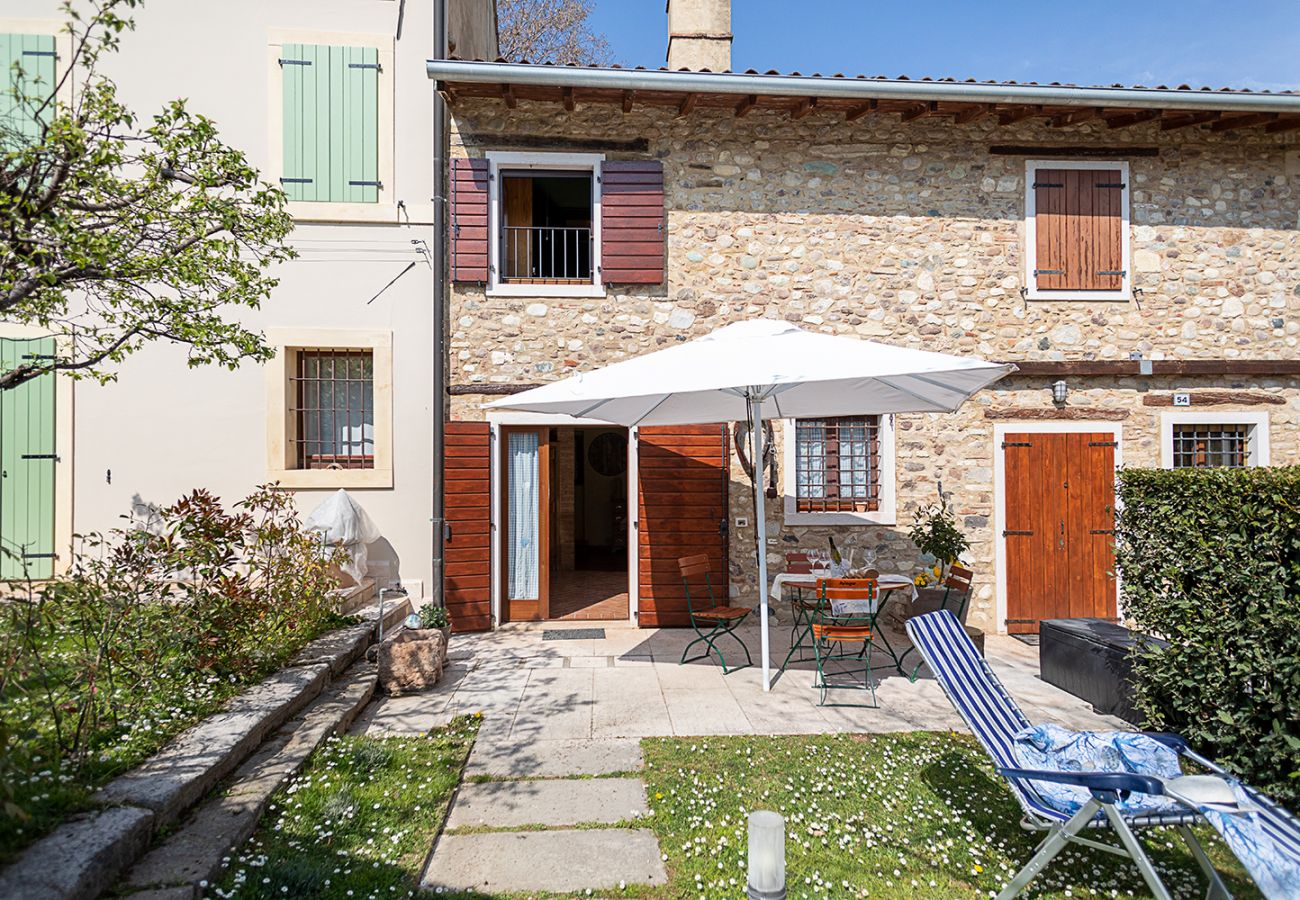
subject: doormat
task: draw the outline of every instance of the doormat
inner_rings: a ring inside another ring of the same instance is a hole
[[[1039,646],[1040,642],[1040,636],[1036,634],[1013,634],[1012,637],[1025,644],[1031,646]]]
[[[605,628],[578,628],[576,629],[559,629],[543,630],[542,641],[580,640],[605,639]]]

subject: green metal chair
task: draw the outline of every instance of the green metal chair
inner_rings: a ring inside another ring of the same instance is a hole
[[[828,691],[848,689],[870,691],[872,708],[878,706],[872,672],[871,652],[876,632],[876,618],[880,609],[878,584],[875,578],[819,579],[817,587],[817,604],[809,623],[816,663],[815,688],[819,689],[819,705],[825,706]],[[836,601],[854,601],[867,606],[864,610],[835,614],[834,605]],[[827,670],[827,663],[851,663],[848,670],[841,668],[831,674],[848,678],[842,681],[832,681]],[[860,670],[861,682],[856,677]]]
[[[708,556],[702,554],[683,558],[678,561],[685,591],[691,627],[698,636],[684,648],[680,664],[685,664],[709,657],[711,651],[715,655],[725,674],[741,666],[729,668],[721,650],[716,643],[719,637],[730,635],[746,654],[746,666],[753,665],[747,646],[734,631],[750,613],[749,609],[718,605],[713,593],[711,582],[711,566]],[[708,597],[708,605],[697,610],[692,594],[692,582],[698,598]],[[688,658],[691,648],[703,641],[707,648],[702,654]]]

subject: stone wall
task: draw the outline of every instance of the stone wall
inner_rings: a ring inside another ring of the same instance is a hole
[[[664,286],[610,289],[602,299],[488,298],[480,285],[454,286],[452,384],[464,386],[548,381],[701,335],[738,318],[779,317],[822,331],[1001,360],[1229,358],[1295,358],[1300,337],[1299,180],[1294,137],[1245,132],[1159,131],[1155,124],[1108,131],[1102,123],[1057,130],[1031,122],[1003,129],[986,121],[961,127],[939,119],[899,124],[893,116],[868,117],[853,124],[815,111],[804,119],[756,111],[744,118],[706,110],[679,119],[664,111],[584,105],[567,115],[556,106],[461,100],[454,108],[456,154],[477,155],[521,138],[649,140],[648,156],[664,160],[668,219],[668,281]],[[1118,302],[1022,300],[1025,157],[990,153],[993,145],[1105,146],[1130,164],[1134,300]],[[915,508],[935,497],[940,479],[971,536],[978,575],[976,620],[993,625],[993,425],[985,412],[994,406],[1051,408],[1047,379],[1016,377],[983,394],[956,416],[900,416],[897,421],[897,525],[835,529],[840,546],[876,545],[881,568],[909,570],[918,562],[905,534]],[[1125,464],[1159,465],[1158,409],[1140,405],[1142,392],[1218,387],[1251,388],[1278,393],[1286,403],[1259,407],[1270,412],[1274,462],[1300,462],[1295,433],[1300,387],[1294,380],[1071,378],[1069,406],[1121,410]],[[754,601],[752,535],[733,527],[732,580],[741,603]],[[773,551],[824,541],[824,529],[784,528],[779,499],[769,507]],[[733,514],[751,517],[748,483],[733,462]],[[455,418],[481,418],[478,395],[453,398]],[[1126,148],[1159,148],[1156,156],[1126,155]]]

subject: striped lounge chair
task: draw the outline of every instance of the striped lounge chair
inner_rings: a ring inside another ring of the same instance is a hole
[[[1156,899],[1166,900],[1171,897],[1134,833],[1144,827],[1169,826],[1175,827],[1209,880],[1209,899],[1232,897],[1190,827],[1203,818],[1190,807],[1154,814],[1132,815],[1121,812],[1116,805],[1120,792],[1136,792],[1165,795],[1164,784],[1160,779],[1124,773],[1039,771],[1021,769],[1011,749],[1015,733],[1031,725],[972,643],[956,617],[945,609],[909,620],[905,626],[910,639],[959,714],[993,760],[1024,812],[1022,827],[1047,833],[1034,855],[999,895],[999,900],[1008,900],[1019,895],[1045,866],[1071,842],[1132,858]],[[1261,824],[1282,853],[1300,863],[1300,822],[1263,795],[1247,790],[1260,809]],[[1049,806],[1035,789],[1035,781],[1077,785],[1091,790],[1092,798],[1072,817]],[[1147,733],[1151,737],[1219,776],[1227,773],[1191,750],[1179,736],[1169,734]],[[1115,831],[1123,848],[1082,837],[1084,830],[1109,828]]]

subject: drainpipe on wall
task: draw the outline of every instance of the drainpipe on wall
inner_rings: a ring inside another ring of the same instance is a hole
[[[432,255],[434,290],[432,321],[433,339],[433,364],[431,408],[432,416],[431,507],[432,545],[431,599],[438,606],[445,606],[444,587],[445,495],[444,466],[445,422],[447,415],[448,344],[447,337],[447,308],[449,300],[447,206],[446,202],[449,143],[446,102],[434,82],[433,109],[433,139],[434,161],[433,214],[435,245]],[[433,0],[434,38],[433,55],[435,59],[447,59],[448,53],[447,0]]]

